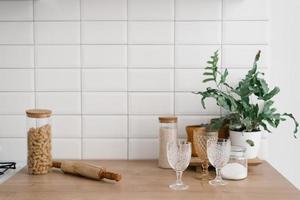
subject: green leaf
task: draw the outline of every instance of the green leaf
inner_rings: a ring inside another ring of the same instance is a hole
[[[283,116],[285,116],[290,117],[293,121],[295,125],[294,133],[294,137],[297,138],[296,132],[297,134],[298,130],[299,124],[298,122],[293,115],[294,114],[288,113],[284,113]]]
[[[261,121],[260,124],[264,129],[265,130],[270,133],[272,131],[270,131],[265,123]]]
[[[213,75],[213,73],[208,72],[204,72],[206,73],[203,73],[203,75]]]
[[[264,79],[259,79],[258,81],[260,84],[261,88],[263,92],[263,94],[269,93],[268,92],[269,90],[268,85]]]
[[[270,99],[280,92],[280,89],[277,87],[275,87],[275,88],[265,95],[264,95],[262,99],[266,101]]]
[[[226,68],[223,74],[221,74],[221,78],[220,83],[225,83],[226,81],[226,79],[228,75],[228,71]]]
[[[255,62],[254,60],[255,63],[259,61],[260,57],[261,51],[259,50],[255,57]]]
[[[211,81],[214,81],[216,79],[210,78],[206,79],[204,79],[203,82],[204,83]]]

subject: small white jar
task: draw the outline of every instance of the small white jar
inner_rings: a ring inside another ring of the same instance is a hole
[[[170,117],[159,117],[160,126],[159,133],[159,155],[158,166],[162,168],[171,168],[171,167],[168,162],[167,155],[167,143],[170,142],[176,142],[177,140],[177,117],[172,117],[174,116]]]
[[[221,169],[221,174],[223,179],[234,180],[241,180],[246,178],[248,174],[248,168],[246,156],[246,148],[241,146],[232,146],[231,151],[230,159],[228,163]]]

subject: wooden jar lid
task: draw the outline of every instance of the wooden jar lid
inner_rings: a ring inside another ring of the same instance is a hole
[[[177,121],[177,117],[173,116],[170,116],[166,117],[159,117],[160,124],[161,123],[176,123]]]
[[[52,112],[51,110],[45,109],[28,109],[30,110],[26,110],[26,113],[27,117],[34,118],[47,118],[51,116]]]

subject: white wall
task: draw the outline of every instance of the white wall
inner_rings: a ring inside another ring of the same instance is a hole
[[[299,11],[300,7],[300,2],[297,0],[284,1],[284,0],[271,1],[271,42],[270,40],[272,58],[270,76],[273,81],[273,84],[280,85],[281,91],[277,98],[277,104],[281,111],[292,112],[294,113],[298,120],[300,120],[300,115],[299,104],[300,100],[299,89],[300,81],[299,77],[300,71],[299,49],[300,41],[299,34],[300,36],[300,15]],[[294,139],[292,136],[292,122],[285,122],[269,137],[269,162],[280,172],[291,181],[294,185],[300,189],[300,175],[299,171],[300,167],[300,156],[298,155],[300,151],[300,139]]]
[[[207,110],[202,110],[199,97],[190,93],[204,88],[201,82],[203,69],[206,61],[215,50],[220,49],[223,65],[230,68],[232,81],[236,82],[251,66],[254,56],[258,49],[263,50],[262,70],[268,67],[267,51],[268,43],[267,37],[268,13],[267,0],[46,0],[6,1],[0,0],[0,148],[0,160],[26,159],[26,147],[24,115],[25,109],[35,107],[51,108],[54,112],[53,154],[55,158],[114,159],[132,159],[155,158],[157,154],[157,116],[176,114],[179,118],[180,135],[185,136],[184,128],[186,124],[198,124],[220,114],[215,104],[210,104]]]

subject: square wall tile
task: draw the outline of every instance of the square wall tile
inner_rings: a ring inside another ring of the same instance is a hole
[[[197,115],[199,116],[179,116],[178,119],[178,136],[181,138],[186,138],[187,136],[186,130],[186,126],[195,125],[206,124],[211,122],[209,121],[213,118],[216,118],[220,116],[201,116]]]
[[[173,89],[173,70],[171,69],[130,69],[128,72],[129,79],[128,82],[128,90],[131,91],[172,91]]]
[[[81,86],[80,81],[80,69],[40,69],[36,70],[36,90],[39,91],[80,91]]]
[[[0,22],[0,44],[33,44],[33,23],[31,22]]]
[[[158,117],[160,116],[129,116],[129,137],[132,138],[158,138],[159,136],[159,122]]]
[[[80,18],[80,0],[44,0],[40,1],[34,1],[35,20],[79,20]]]
[[[176,45],[175,50],[175,67],[178,68],[204,68],[207,66],[207,62],[214,53],[215,51],[219,50],[220,53],[220,46],[218,45]],[[220,58],[221,60],[221,54],[220,56],[219,54]]]
[[[81,107],[81,97],[79,92],[37,92],[36,96],[37,100],[37,107],[40,108],[46,108],[52,110],[54,114],[80,114],[81,110],[80,105]]]
[[[123,21],[101,21],[103,22],[96,21],[98,22],[92,21],[94,22],[82,22],[82,43],[85,44],[126,44],[127,42],[127,23]]]
[[[221,18],[221,10],[222,0],[176,0],[176,17],[175,15],[176,20],[220,20]]]
[[[127,48],[129,48],[128,57],[128,63],[129,67],[136,67],[145,68],[149,67],[162,68],[169,68],[173,67],[174,59],[174,47],[170,45],[131,45]]]
[[[25,110],[32,108],[34,108],[34,101],[35,101],[33,92],[1,92],[0,95],[0,114],[25,114]]]
[[[126,91],[127,89],[127,70],[125,69],[84,69],[82,73],[82,86],[84,91]]]
[[[27,46],[11,45],[13,46],[7,45],[1,45],[0,48],[0,68],[33,68],[34,58],[34,50],[32,46]]]
[[[125,92],[124,93],[120,92],[86,92],[84,93],[83,94],[83,99],[82,106],[83,114],[126,114],[127,112],[127,96]]]
[[[56,138],[52,139],[52,151],[53,159],[81,159],[81,139],[70,139],[72,138],[65,139],[61,139]]]
[[[126,45],[83,45],[82,48],[82,61],[84,66],[91,67],[126,67],[127,63],[127,49]]]
[[[127,116],[84,116],[83,119],[83,137],[90,138],[126,138],[127,136]]]
[[[5,138],[7,139],[1,138],[0,141],[0,156],[1,160],[10,161],[26,161],[27,153],[27,143],[25,138]]]
[[[156,159],[158,158],[159,144],[158,139],[129,139],[129,159],[135,160],[152,159]]]
[[[268,44],[268,22],[262,21],[226,21],[228,22],[224,22],[224,30],[223,34],[224,41],[223,39],[224,44]]]
[[[208,99],[205,101],[206,109],[203,108],[201,102],[201,97],[202,96],[191,93],[176,93],[175,96],[175,113],[178,114],[185,115],[189,114],[198,115],[220,115],[220,109],[217,105],[215,101],[212,99]]]
[[[83,159],[127,159],[127,139],[84,139],[83,142]]]
[[[36,46],[36,63],[37,67],[60,67],[64,68],[73,67],[80,67],[80,49],[79,45],[74,46],[68,45],[70,46]]]
[[[0,69],[0,91],[34,91],[34,70],[32,69]]]
[[[127,0],[82,0],[82,19],[85,20],[126,20],[127,18]]]
[[[23,138],[27,137],[26,132],[26,120],[25,115],[23,116],[17,115],[13,115],[7,116],[4,115],[0,116],[1,125],[0,128],[0,138],[3,137],[8,137],[6,138],[12,137],[14,138],[19,137],[17,138],[21,137]]]
[[[152,1],[146,0],[129,0],[128,3],[128,14],[129,20],[173,20],[174,14],[174,0],[150,0]]]
[[[11,21],[20,20],[32,20],[33,18],[33,16],[32,11],[33,13],[32,5],[32,1],[0,1],[0,20],[6,21],[13,20]]]
[[[178,91],[184,91],[195,92],[205,90],[209,85],[210,87],[209,83],[204,83],[202,82],[205,78],[204,74],[203,76],[204,70],[202,69],[176,69],[175,72],[175,90]]]
[[[148,22],[142,21],[144,22],[128,22],[129,29],[128,32],[129,44],[170,44],[174,43],[174,23],[172,22]]]
[[[156,115],[171,114],[173,113],[173,94],[171,93],[149,93],[143,92],[145,93],[129,93],[129,114],[152,114]]]
[[[269,18],[269,11],[268,4],[269,6],[268,0],[241,0],[243,1],[237,0],[224,0],[224,20],[268,20]]]
[[[260,49],[261,51],[261,55],[260,59],[258,63],[259,67],[264,68],[269,67],[269,64],[268,59],[269,61],[268,46],[266,45],[224,45],[223,48],[223,66],[227,68],[238,68],[236,67],[243,68],[252,68],[252,65],[254,61],[255,56]]]
[[[52,116],[52,133],[54,138],[80,138],[81,136],[81,116],[75,116],[69,115],[59,116],[56,115]]]
[[[220,44],[221,42],[221,22],[215,21],[200,21],[196,22],[176,22],[176,26],[175,31],[176,31],[176,35],[175,39],[177,44]]]
[[[80,22],[35,22],[35,40],[36,44],[79,44],[80,42]]]

